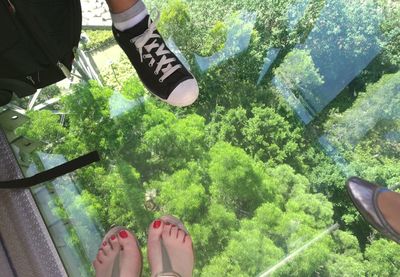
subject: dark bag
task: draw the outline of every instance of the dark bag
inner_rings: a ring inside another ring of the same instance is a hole
[[[78,45],[80,39],[82,20],[80,0],[0,0],[0,106],[7,104],[10,100],[13,92],[20,98],[35,93],[37,89],[53,84],[69,76],[74,58],[74,51]]]
[[[69,76],[74,58],[74,53],[80,39],[82,20],[80,0],[0,0],[0,106],[7,104],[11,99],[13,92],[19,97],[31,95],[38,89],[55,83]],[[0,182],[0,189],[28,188],[43,182],[48,181],[100,160],[99,154],[95,151],[46,171],[40,173],[31,177],[20,179]]]

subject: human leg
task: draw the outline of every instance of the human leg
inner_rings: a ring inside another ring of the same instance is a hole
[[[110,12],[113,13],[120,13],[125,11],[135,5],[138,1],[139,0],[106,0],[107,3],[110,9]]]
[[[110,10],[113,22],[113,33],[118,43],[128,57],[145,87],[156,96],[163,101],[174,106],[182,107],[190,105],[198,98],[199,90],[197,82],[193,76],[179,60],[173,52],[171,52],[161,35],[156,28],[156,23],[151,20],[145,6],[141,0],[107,0]]]

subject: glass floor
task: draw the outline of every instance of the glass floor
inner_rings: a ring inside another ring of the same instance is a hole
[[[152,220],[164,214],[172,214],[183,220],[193,239],[196,255],[195,276],[400,276],[400,246],[385,239],[368,226],[352,205],[345,189],[345,179],[355,175],[393,189],[400,183],[400,5],[397,0],[207,0],[145,0],[149,10],[156,7],[161,13],[158,28],[170,46],[198,79],[201,97],[189,108],[174,108],[157,100],[144,89],[126,58],[115,44],[109,29],[84,28],[87,38],[82,46],[73,80],[46,88],[30,98],[16,101],[10,106],[24,114],[24,123],[15,132],[25,140],[12,143],[25,174],[29,176],[97,149],[102,157],[101,162],[31,189],[70,276],[93,276],[91,265],[105,232],[113,225],[123,225],[137,234],[145,258],[147,229]],[[148,264],[144,258],[144,275],[149,276]]]

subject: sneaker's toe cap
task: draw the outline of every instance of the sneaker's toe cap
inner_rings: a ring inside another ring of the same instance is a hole
[[[171,93],[167,100],[166,100],[168,104],[179,107],[183,107],[188,106],[194,103],[198,97],[199,93],[199,90],[197,82],[195,79],[188,79],[179,84]]]

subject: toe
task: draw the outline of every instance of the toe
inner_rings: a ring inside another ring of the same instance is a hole
[[[171,215],[165,215],[161,217],[161,219],[166,225],[170,224],[178,226],[178,228],[186,232],[187,235],[188,233],[188,231],[182,222],[177,218]]]
[[[176,239],[178,237],[178,233],[179,229],[176,225],[172,225],[171,228],[170,233],[170,237]]]
[[[125,229],[119,231],[117,236],[118,238],[117,240],[121,250],[119,259],[120,277],[124,277],[128,276],[131,277],[135,276],[139,276],[141,271],[142,265],[142,258],[138,242],[136,236],[132,233]]]
[[[101,266],[102,266],[102,262],[99,261],[97,256],[96,258],[92,263],[92,264],[96,271],[99,270],[100,270]]]
[[[189,246],[192,247],[193,247],[193,244],[191,236],[187,234],[186,233],[183,239],[183,242],[184,244]]]
[[[138,248],[137,241],[136,237],[130,232],[127,230],[120,230],[118,234],[118,241],[121,247],[121,250],[128,248]]]
[[[179,229],[177,231],[177,235],[176,237],[178,241],[183,242],[186,234],[183,230]]]
[[[96,261],[100,264],[101,264],[105,261],[105,257],[106,257],[103,250],[101,248],[98,252],[98,253],[96,257]]]
[[[104,241],[102,244],[102,245],[101,249],[103,249],[98,252],[101,252],[102,251],[106,257],[109,255],[112,250],[112,248],[109,242],[108,241]]]
[[[149,227],[148,237],[148,241],[152,240],[156,240],[159,241],[165,225],[162,220],[156,220],[152,222]]]
[[[115,234],[111,235],[111,236],[109,240],[109,244],[110,244],[112,249],[115,250],[119,250],[120,246],[116,235]]]
[[[148,257],[152,272],[152,276],[160,272],[162,272],[163,268],[162,255],[161,242],[161,238],[163,233],[165,229],[168,229],[168,226],[164,224],[163,220],[157,219],[151,223],[149,227],[148,238],[148,247],[147,245],[148,253]]]
[[[165,239],[170,237],[172,228],[172,225],[166,223],[165,226],[162,231],[161,238]]]
[[[115,235],[113,235],[113,231],[110,230],[105,236],[101,244],[95,260],[93,264],[96,273],[95,277],[108,277],[112,275],[113,265],[116,257],[119,252],[118,240],[117,240]],[[115,245],[115,241],[117,241],[117,245]]]
[[[98,268],[101,264],[101,262],[100,262],[98,257],[96,255],[96,259],[92,262],[94,268]]]

